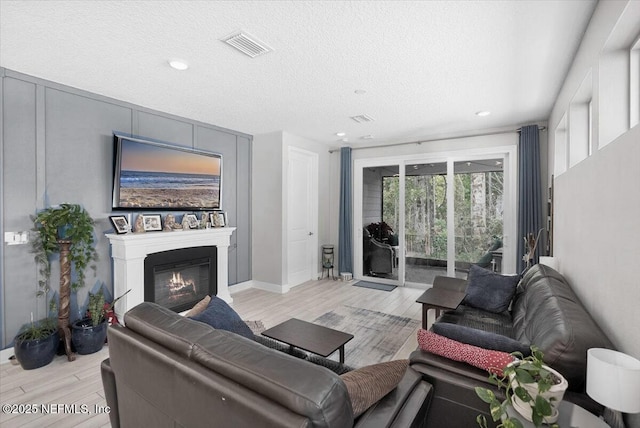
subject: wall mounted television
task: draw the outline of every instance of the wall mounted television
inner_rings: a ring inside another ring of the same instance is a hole
[[[147,139],[119,134],[114,134],[114,171],[112,209],[117,210],[209,210],[220,208],[222,182],[222,158],[220,154],[162,143]]]

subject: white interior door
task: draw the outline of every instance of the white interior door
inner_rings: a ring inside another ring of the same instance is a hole
[[[288,262],[288,285],[292,287],[317,277],[318,255],[317,221],[318,201],[318,156],[314,153],[292,147],[288,149],[288,191],[287,198],[288,206],[287,210]]]

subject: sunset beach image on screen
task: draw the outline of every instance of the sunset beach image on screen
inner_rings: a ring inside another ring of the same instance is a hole
[[[118,184],[118,196],[115,202],[118,208],[193,208],[208,209],[220,207],[220,193],[221,159],[219,155],[176,147],[121,138],[119,148],[119,172],[116,177]]]

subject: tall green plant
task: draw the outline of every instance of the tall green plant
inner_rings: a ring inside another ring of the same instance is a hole
[[[98,256],[95,249],[94,230],[94,221],[86,210],[77,204],[61,204],[60,206],[50,207],[41,211],[35,216],[31,216],[34,226],[33,230],[38,233],[33,241],[33,250],[36,262],[39,264],[41,277],[39,295],[47,294],[50,289],[49,282],[51,272],[50,259],[54,254],[59,252],[58,240],[67,240],[71,242],[69,259],[76,273],[75,281],[71,282],[71,289],[76,290],[85,284],[85,271],[91,262],[97,260]],[[91,265],[92,270],[96,269],[95,265]]]

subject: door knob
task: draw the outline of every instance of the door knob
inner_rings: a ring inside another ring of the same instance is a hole
[[[309,232],[308,235],[311,236],[313,235],[313,232]]]

